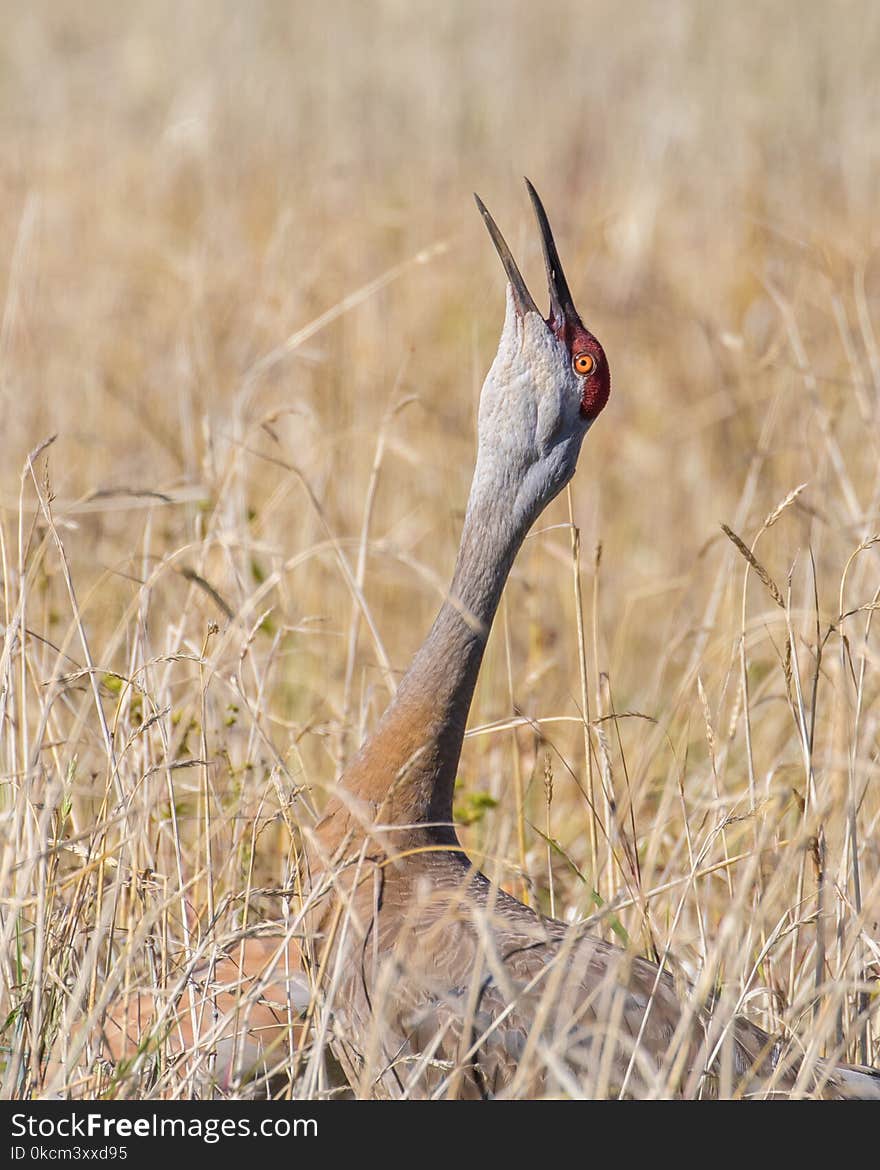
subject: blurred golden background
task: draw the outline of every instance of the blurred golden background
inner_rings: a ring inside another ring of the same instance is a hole
[[[518,559],[486,658],[462,761],[459,808],[469,845],[507,886],[562,916],[617,897],[626,931],[671,947],[692,976],[728,920],[736,937],[714,966],[746,997],[757,971],[759,1019],[792,1029],[825,1010],[828,1042],[869,1060],[876,1038],[865,1014],[877,974],[880,664],[873,618],[880,568],[880,272],[880,11],[874,3],[399,2],[122,4],[118,2],[2,4],[0,198],[3,648],[0,738],[7,838],[3,877],[5,967],[6,1046],[26,1056],[6,1066],[6,1093],[33,1091],[77,992],[91,1010],[140,904],[122,874],[155,870],[182,901],[165,923],[165,957],[242,913],[243,874],[264,886],[289,882],[305,792],[316,806],[428,629],[451,572],[475,453],[476,402],[503,320],[503,274],[471,200],[474,189],[487,201],[541,305],[545,302],[539,246],[521,176],[527,173],[545,200],[576,302],[610,358],[613,397],[587,439],[570,501],[581,544],[576,567],[565,495],[542,518]],[[781,502],[787,506],[756,545],[752,572],[720,524],[750,545]],[[34,984],[59,971],[39,1010],[44,1046],[34,1048]],[[119,868],[82,868],[98,849]],[[278,915],[278,899],[266,894],[258,913]],[[590,772],[597,818],[582,797]]]

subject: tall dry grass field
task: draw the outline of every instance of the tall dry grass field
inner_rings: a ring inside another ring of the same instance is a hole
[[[876,1062],[880,1043],[880,234],[880,15],[874,4],[400,3],[91,3],[4,4],[0,65],[0,323],[2,657],[0,661],[0,1092],[4,1096],[184,1096],[254,1091],[237,1082],[212,1085],[221,1018],[281,979],[301,932],[297,864],[302,836],[427,630],[450,576],[475,452],[475,404],[501,328],[504,276],[470,198],[474,188],[488,201],[538,297],[543,267],[520,176],[528,173],[546,199],[576,300],[610,357],[613,398],[587,440],[573,487],[544,515],[519,555],[486,656],[460,770],[458,812],[469,853],[517,896],[664,962],[722,1014],[740,1009],[808,1055]],[[325,1049],[333,1028],[300,993],[269,1005],[290,1028],[272,1091],[307,1097],[341,1091]],[[258,940],[278,961],[218,999],[214,973]]]

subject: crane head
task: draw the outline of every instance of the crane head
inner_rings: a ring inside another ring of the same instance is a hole
[[[511,522],[523,531],[573,476],[584,436],[607,402],[610,392],[610,373],[602,345],[583,324],[573,302],[543,205],[531,184],[526,180],[539,225],[550,294],[550,313],[542,317],[495,222],[478,197],[477,203],[508,277],[506,316],[498,351],[482,389],[479,413],[479,448],[475,481],[486,495],[508,499]]]
[[[551,337],[555,339],[558,356],[561,360],[555,373],[577,397],[579,416],[588,425],[592,423],[607,403],[611,389],[609,367],[601,344],[583,324],[577,311],[563,270],[545,209],[533,185],[525,179],[540,231],[550,298],[549,317],[542,317],[527,287],[507,244],[491,215],[479,197],[475,195],[476,202],[504,267],[509,283],[509,295],[519,324],[526,360],[531,333],[534,344]],[[543,322],[543,329],[534,330],[534,317]]]

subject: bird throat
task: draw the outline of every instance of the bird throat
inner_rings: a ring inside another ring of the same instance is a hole
[[[515,503],[482,475],[477,465],[453,580],[441,610],[377,727],[348,766],[340,782],[345,791],[374,810],[375,822],[398,827],[405,836],[448,845],[457,842],[452,822],[453,794],[466,725],[487,640],[509,571],[529,524],[514,525]]]

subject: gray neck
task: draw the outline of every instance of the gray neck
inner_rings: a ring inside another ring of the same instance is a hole
[[[448,845],[457,842],[452,825],[453,792],[467,719],[488,637],[513,560],[534,519],[572,476],[587,426],[580,415],[580,397],[567,352],[536,312],[520,317],[509,286],[505,322],[496,357],[483,385],[479,413],[480,444],[457,561],[449,595],[378,726],[346,769],[340,785],[360,803],[339,799],[347,810],[339,823],[345,825],[351,812],[362,825],[365,816],[408,845],[414,825],[417,836]]]
[[[416,818],[443,826],[430,831],[431,838],[449,843],[456,841],[452,823],[453,792],[467,719],[487,640],[512,563],[539,507],[524,510],[518,497],[521,485],[495,473],[497,462],[480,454],[475,472],[460,547],[449,595],[402,682],[385,719],[394,719],[396,709],[405,717],[406,710],[431,712],[425,722],[425,741],[407,776],[407,787],[419,796],[411,814]]]

